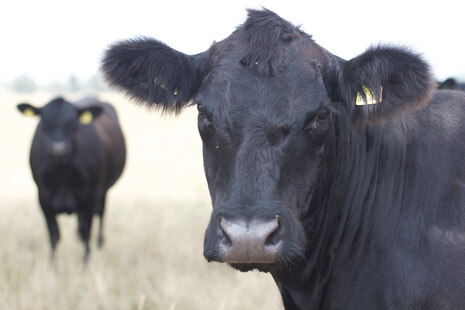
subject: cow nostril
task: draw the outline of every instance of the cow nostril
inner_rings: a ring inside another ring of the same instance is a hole
[[[277,215],[275,217],[277,221],[277,224],[273,231],[271,231],[269,235],[266,239],[265,242],[265,246],[277,246],[280,241],[280,217],[281,216]]]
[[[220,244],[227,247],[231,247],[232,246],[232,242],[229,235],[223,227],[223,222],[224,220],[221,216],[219,219],[218,232],[219,236],[219,240]]]

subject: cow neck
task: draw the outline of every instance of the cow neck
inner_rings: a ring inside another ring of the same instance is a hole
[[[290,278],[286,279],[275,277],[281,290],[283,297],[287,294],[295,303],[294,308],[300,309],[298,305],[306,305],[301,309],[307,309],[308,305],[321,306],[325,296],[331,288],[330,284],[335,262],[339,261],[343,262],[348,256],[361,256],[374,235],[378,233],[376,220],[385,218],[393,207],[400,204],[404,190],[404,178],[406,159],[406,144],[398,141],[403,138],[403,131],[396,128],[401,122],[393,126],[377,126],[354,128],[349,125],[342,127],[339,123],[338,128],[346,128],[337,133],[336,154],[336,163],[331,174],[329,187],[322,186],[314,191],[323,190],[327,193],[314,193],[314,197],[320,197],[312,200],[310,209],[319,208],[320,212],[317,215],[318,229],[307,233],[309,238],[316,235],[316,239],[307,247],[307,259],[304,266]]]
[[[360,249],[370,241],[370,236],[380,227],[375,223],[379,219],[386,219],[390,212],[396,212],[392,209],[400,205],[404,191],[406,155],[406,143],[401,143],[403,132],[394,126],[380,126],[366,127],[353,131],[352,141],[348,141],[342,165],[337,173],[337,185],[345,189],[340,201],[339,214],[336,224],[339,228],[336,242],[338,250],[338,255],[344,255],[349,248],[352,256],[355,249]]]

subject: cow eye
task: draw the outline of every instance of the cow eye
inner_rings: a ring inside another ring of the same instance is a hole
[[[198,123],[201,129],[207,127],[211,127],[211,123],[209,115],[207,111],[206,107],[203,106],[199,104],[197,104],[198,114]]]
[[[42,122],[41,127],[42,125],[42,130],[47,131],[49,131],[51,127],[49,123],[42,121],[41,124]]]
[[[327,109],[326,108],[322,108],[318,113],[316,119],[320,121],[322,121],[326,119],[329,115],[329,113]]]
[[[202,118],[206,117],[206,108],[203,106],[199,104],[198,103],[197,107],[199,115],[199,117],[203,117]]]

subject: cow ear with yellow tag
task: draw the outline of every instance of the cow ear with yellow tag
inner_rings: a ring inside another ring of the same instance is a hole
[[[372,47],[360,55],[348,61],[339,61],[338,73],[332,75],[336,77],[337,82],[330,82],[326,84],[340,89],[335,92],[338,96],[334,96],[346,106],[353,125],[367,125],[371,126],[386,122],[405,114],[419,109],[428,104],[436,87],[436,83],[431,73],[429,65],[423,60],[421,56],[404,47],[395,47],[389,45]]]
[[[38,116],[40,115],[41,111],[41,109],[33,106],[27,103],[22,103],[17,105],[17,109],[24,115],[29,117]]]
[[[194,55],[188,55],[176,50],[153,38],[142,37],[117,42],[110,46],[103,56],[101,69],[104,78],[109,85],[125,91],[133,99],[150,107],[159,108],[164,111],[176,114],[189,105],[200,89],[203,79],[208,75],[217,56],[216,48]]]
[[[78,110],[79,120],[80,124],[88,125],[92,123],[102,112],[103,111],[102,107],[98,106],[91,106]]]

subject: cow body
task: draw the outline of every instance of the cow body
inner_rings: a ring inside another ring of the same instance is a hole
[[[436,85],[427,64],[418,55],[404,48],[381,46],[371,48],[359,56],[347,61],[332,54],[314,42],[312,38],[272,12],[250,10],[248,20],[225,40],[216,43],[206,52],[191,56],[185,55],[153,39],[145,38],[123,41],[110,47],[103,60],[102,69],[109,83],[123,89],[137,100],[172,111],[178,111],[193,101],[199,110],[198,127],[203,143],[204,166],[213,206],[211,219],[205,234],[204,255],[209,261],[225,262],[242,271],[257,269],[272,274],[281,292],[285,309],[465,309],[465,173],[464,142],[465,94],[454,91],[435,91]]]
[[[30,154],[30,163],[33,176],[38,188],[39,201],[47,222],[53,254],[59,239],[59,231],[55,215],[62,213],[74,213],[78,215],[79,234],[85,245],[86,250],[85,257],[89,256],[89,241],[93,214],[100,216],[99,247],[103,242],[103,217],[107,190],[115,183],[122,173],[125,162],[125,142],[118,120],[116,112],[111,105],[101,102],[94,98],[87,98],[72,104],[58,97],[42,108],[36,108],[27,104],[22,104],[17,107],[23,112],[27,112],[42,116],[33,138]]]

